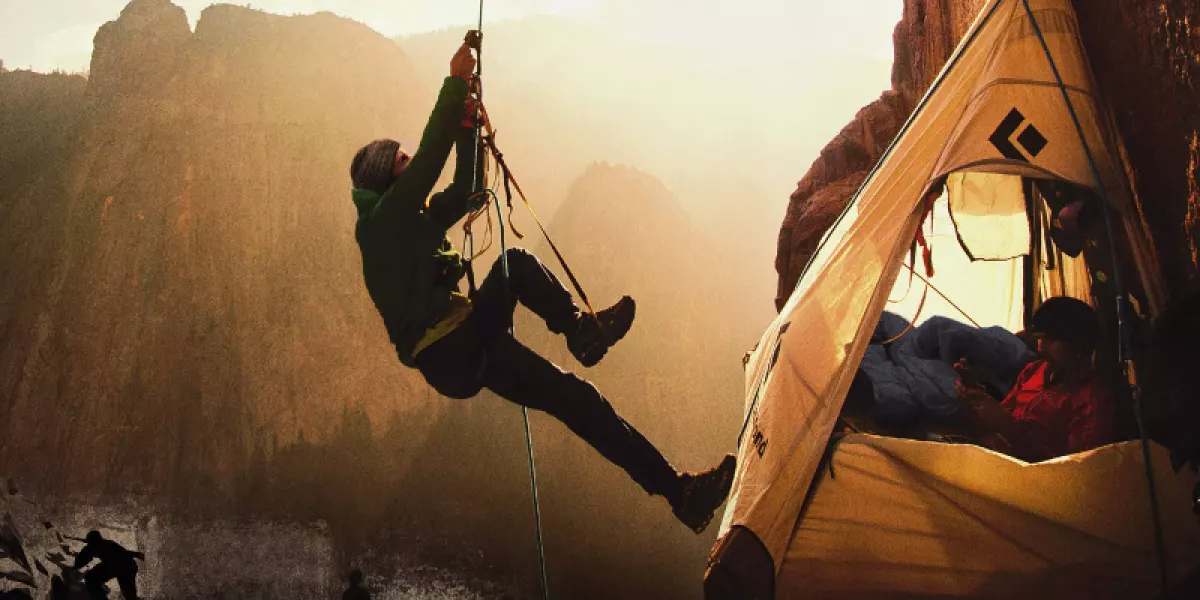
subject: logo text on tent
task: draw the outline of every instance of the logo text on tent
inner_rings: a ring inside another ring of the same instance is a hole
[[[1014,107],[1007,115],[988,139],[1005,158],[1027,162],[1042,151],[1048,142],[1038,129],[1031,123],[1023,129],[1019,135],[1013,141],[1013,134],[1025,124],[1027,118],[1018,110]]]
[[[768,440],[764,434],[758,429],[756,421],[752,437],[752,442],[759,457],[762,458],[767,448]]]

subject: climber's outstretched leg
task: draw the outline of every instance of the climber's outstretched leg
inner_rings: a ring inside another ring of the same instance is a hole
[[[561,369],[517,341],[508,331],[518,301],[543,318],[552,332],[566,333],[571,346],[573,327],[586,320],[596,323],[589,315],[582,315],[563,286],[532,254],[520,249],[508,250],[509,278],[506,282],[499,260],[472,298],[472,313],[456,329],[417,355],[416,364],[428,382],[443,395],[455,398],[471,398],[484,386],[511,402],[552,415],[607,459],[627,472],[647,493],[666,497],[678,518],[696,532],[702,531],[730,490],[735,463],[730,455],[717,467],[701,473],[683,473],[676,471],[659,450],[618,414],[593,384]],[[614,329],[623,335],[632,319],[632,300],[627,313],[622,302],[599,318],[599,331],[613,331],[611,317],[628,314],[621,328]]]
[[[585,380],[560,369],[505,333],[486,340],[482,384],[504,398],[526,407],[546,412],[560,421],[612,463],[622,468],[649,494],[666,497],[678,518],[699,534],[706,527],[718,506],[724,501],[731,487],[735,464],[732,454],[717,467],[701,473],[681,473],[676,471],[662,454],[641,433],[619,416],[595,386]]]

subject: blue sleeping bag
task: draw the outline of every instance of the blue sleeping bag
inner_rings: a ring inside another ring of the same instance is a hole
[[[965,357],[980,381],[1004,394],[1010,390],[1022,368],[1036,357],[1020,339],[1002,327],[977,328],[942,316],[932,317],[890,344],[884,345],[884,341],[894,338],[908,327],[908,321],[898,315],[885,311],[873,334],[860,367],[872,382],[875,404],[871,414],[878,420],[896,425],[911,424],[927,416],[937,419],[951,418],[960,410],[955,388],[957,377],[952,364]]]

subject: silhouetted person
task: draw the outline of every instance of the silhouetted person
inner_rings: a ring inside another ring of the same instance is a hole
[[[99,564],[88,570],[84,577],[89,592],[96,598],[106,597],[104,590],[106,582],[115,578],[125,600],[138,600],[136,581],[138,569],[135,559],[144,559],[144,554],[128,550],[116,542],[103,538],[99,532],[92,530],[85,537],[86,544],[76,556],[74,564],[74,569],[82,569],[94,560],[99,559]]]
[[[468,297],[459,291],[467,266],[445,235],[455,223],[487,200],[483,194],[472,194],[473,168],[483,157],[474,154],[476,108],[466,103],[475,60],[467,43],[458,49],[416,153],[410,157],[395,140],[377,140],[361,148],[351,163],[352,196],[357,209],[356,238],[361,250],[366,287],[405,366],[418,369],[432,387],[450,398],[469,399],[485,387],[511,402],[551,414],[613,463],[621,467],[649,494],[665,496],[678,518],[696,532],[702,531],[730,490],[735,461],[731,454],[717,467],[698,474],[678,472],[649,441],[619,416],[593,384],[562,370],[517,341],[509,332],[518,301],[544,320],[550,332],[565,334],[568,349],[585,366],[592,366],[630,329],[636,308],[629,296],[594,316],[576,306],[570,293],[532,253],[518,248],[506,250],[508,277],[498,259],[478,289]],[[454,181],[443,191],[429,196],[454,145],[458,147]]]
[[[370,595],[368,591],[362,587],[363,578],[363,574],[358,568],[350,571],[348,576],[349,586],[342,594],[342,600],[370,600]]]

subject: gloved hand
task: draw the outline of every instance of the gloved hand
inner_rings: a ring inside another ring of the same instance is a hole
[[[485,116],[480,112],[481,104],[479,100],[480,89],[480,83],[478,78],[472,77],[469,81],[470,90],[466,99],[464,112],[461,124],[463,127],[472,128],[482,124],[482,120]]]

